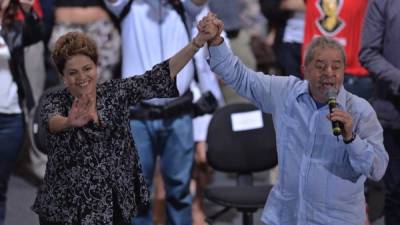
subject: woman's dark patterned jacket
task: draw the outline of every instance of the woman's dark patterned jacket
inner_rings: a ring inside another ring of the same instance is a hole
[[[149,193],[143,177],[138,155],[134,143],[129,122],[130,111],[129,107],[147,99],[156,98],[176,97],[180,94],[177,89],[175,79],[170,78],[169,60],[154,66],[152,70],[146,71],[144,75],[121,79],[110,80],[98,85],[96,91],[96,106],[99,119],[99,124],[91,122],[82,127],[69,129],[65,131],[56,133],[48,133],[46,140],[48,159],[43,185],[39,188],[38,194],[32,209],[43,219],[50,222],[56,222],[68,225],[107,225],[120,224],[115,221],[130,223],[131,219],[142,209],[148,207],[149,199]],[[68,116],[74,98],[65,87],[50,92],[44,96],[43,105],[41,109],[41,121],[48,128],[48,120],[54,115]]]

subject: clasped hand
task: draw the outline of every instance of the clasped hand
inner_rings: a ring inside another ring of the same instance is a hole
[[[223,22],[216,17],[216,14],[209,12],[206,16],[201,19],[197,26],[198,32],[199,30],[199,38],[202,38],[201,43],[203,43],[207,41],[209,45],[213,43],[216,39],[220,38],[221,33],[223,29]]]

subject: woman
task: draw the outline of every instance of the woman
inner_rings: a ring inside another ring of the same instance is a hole
[[[2,0],[0,3],[0,225],[4,224],[6,203],[6,195],[9,179],[22,143],[24,134],[24,121],[23,110],[32,108],[34,104],[33,97],[28,78],[27,77],[24,65],[24,47],[34,43],[41,39],[41,32],[42,28],[37,16],[31,9],[34,2],[33,0]],[[24,21],[17,20],[17,14],[21,9],[24,16]]]
[[[48,46],[51,52],[53,50],[55,42],[61,36],[69,32],[76,31],[83,32],[92,38],[96,43],[99,48],[98,73],[98,82],[101,83],[112,78],[120,60],[120,35],[109,14],[103,6],[102,0],[53,0],[54,8],[54,24]]]
[[[39,214],[41,225],[55,224],[130,224],[131,219],[139,209],[148,203],[149,198],[138,160],[138,156],[130,133],[129,122],[129,106],[146,99],[157,97],[172,97],[178,95],[174,78],[178,72],[183,68],[196,52],[206,41],[216,36],[217,31],[207,32],[201,32],[185,47],[179,52],[168,60],[156,65],[142,76],[135,76],[127,79],[113,80],[97,85],[97,69],[96,64],[98,59],[96,44],[92,40],[82,33],[72,32],[61,37],[56,43],[52,56],[54,62],[67,88],[48,94],[44,102],[41,117],[50,132],[47,139],[49,160],[47,166],[44,184],[40,189],[32,210]]]

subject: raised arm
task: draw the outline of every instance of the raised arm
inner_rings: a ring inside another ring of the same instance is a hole
[[[111,82],[126,94],[127,98],[125,98],[129,105],[133,105],[141,101],[154,98],[166,98],[177,97],[179,93],[176,86],[176,76],[193,57],[200,48],[208,41],[219,35],[219,28],[207,27],[211,25],[203,24],[198,26],[201,30],[192,41],[174,55],[165,61],[155,65],[152,69],[145,72],[144,74],[130,77],[130,78],[118,80],[114,80]],[[204,20],[212,16],[208,15],[204,17]]]
[[[170,75],[173,79],[179,72],[192,58],[199,49],[204,46],[204,44],[208,41],[215,39],[215,37],[219,37],[222,30],[218,27],[211,24],[210,23],[200,22],[198,26],[199,32],[193,40],[177,53],[172,57],[171,57],[169,62],[170,70]],[[210,20],[215,17],[215,14],[209,13],[202,21]]]
[[[252,102],[265,112],[272,113],[276,110],[278,110],[283,103],[280,99],[284,98],[288,93],[288,92],[295,83],[296,80],[288,77],[280,77],[267,75],[260,72],[256,72],[249,68],[236,56],[232,52],[226,45],[222,37],[218,36],[208,41],[209,59],[209,64],[212,71],[239,94]],[[215,22],[219,21],[216,17]]]

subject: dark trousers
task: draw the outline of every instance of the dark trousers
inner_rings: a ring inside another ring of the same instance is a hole
[[[386,188],[385,195],[385,209],[384,213],[385,217],[386,225],[400,225],[400,130],[386,129],[384,131],[384,144],[387,151],[389,155],[389,161],[387,169],[384,177],[385,187]]]
[[[0,113],[0,225],[4,224],[6,204],[6,195],[8,187],[8,182],[20,149],[23,138],[24,132],[24,125],[23,118],[22,114],[13,114],[9,115]]]

